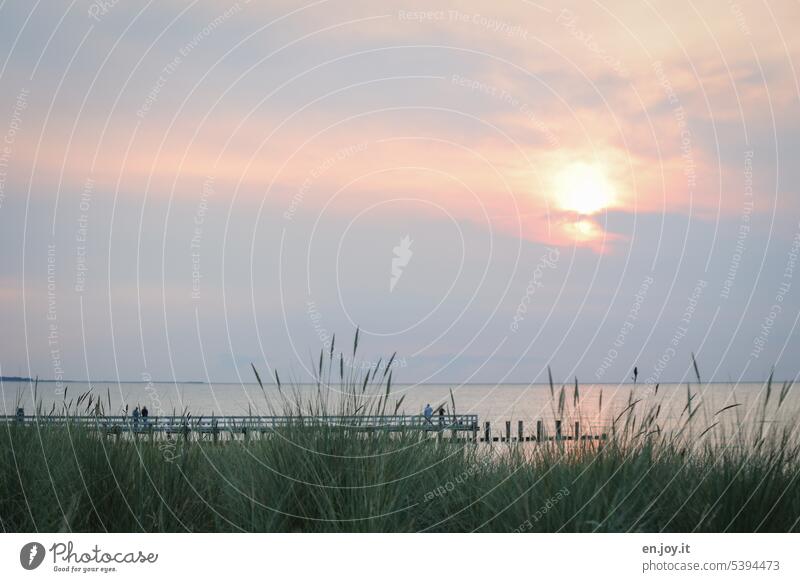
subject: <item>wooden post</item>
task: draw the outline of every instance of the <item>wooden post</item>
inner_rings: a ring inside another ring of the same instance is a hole
[[[519,419],[518,424],[518,442],[523,442],[524,440],[524,430],[523,421]]]
[[[576,441],[580,440],[580,425],[579,421],[575,421],[574,426],[574,440],[577,440]]]
[[[478,437],[478,428],[477,423],[473,423],[472,426],[472,438],[473,442],[477,443]]]
[[[562,421],[560,420],[556,420],[555,423],[555,439],[557,440],[561,440],[562,438]]]
[[[506,442],[511,442],[511,423],[510,421],[506,421],[505,425],[506,431],[505,430],[506,436]]]
[[[493,442],[491,440],[491,429],[490,422],[486,420],[485,425],[485,436],[484,441],[489,443]]]
[[[540,418],[540,420],[537,420],[536,427],[536,438],[537,442],[541,442],[543,439],[543,422]]]

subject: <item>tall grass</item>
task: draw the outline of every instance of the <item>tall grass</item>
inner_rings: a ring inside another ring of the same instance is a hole
[[[340,427],[288,427],[259,439],[219,441],[108,439],[86,429],[0,425],[0,527],[4,531],[494,531],[781,531],[800,531],[800,447],[790,426],[754,422],[751,429],[741,430],[742,407],[735,403],[704,417],[697,405],[700,382],[688,389],[679,427],[665,431],[660,401],[632,396],[626,408],[610,418],[609,440],[490,445],[438,440],[418,432],[366,434]],[[261,384],[267,409],[294,416],[394,414],[403,404],[392,395],[392,358],[363,372],[348,366],[333,344],[314,361],[316,391],[310,398],[275,374],[275,384]],[[771,377],[765,386],[762,417],[770,404],[782,405],[792,385],[782,384],[776,400]],[[569,413],[564,388],[557,390],[551,381],[554,414],[559,418]],[[579,385],[575,382],[572,414],[580,415]],[[444,406],[455,411],[453,396]]]

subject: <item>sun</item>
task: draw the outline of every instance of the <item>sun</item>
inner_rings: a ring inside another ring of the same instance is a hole
[[[554,180],[554,197],[557,205],[561,210],[576,212],[582,215],[592,215],[613,205],[616,201],[615,192],[607,177],[604,169],[601,165],[581,162],[575,162],[566,166],[557,173]]]

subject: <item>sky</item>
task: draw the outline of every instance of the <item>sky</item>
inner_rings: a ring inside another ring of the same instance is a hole
[[[693,381],[692,353],[706,381],[733,381],[795,378],[800,370],[800,164],[800,85],[795,71],[800,42],[792,27],[800,18],[798,2],[622,2],[394,2],[58,1],[0,0],[0,374],[63,380],[187,380],[251,382],[250,364],[303,382],[319,349],[342,350],[349,366],[367,366],[396,352],[395,382],[545,382],[549,365],[557,381],[618,382],[630,379],[633,367],[647,383]],[[351,361],[352,334],[360,327],[359,360]]]

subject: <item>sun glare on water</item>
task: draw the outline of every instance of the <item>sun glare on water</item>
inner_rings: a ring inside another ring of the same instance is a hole
[[[609,181],[603,168],[596,164],[577,162],[569,165],[560,171],[556,176],[554,182],[554,195],[557,206],[562,210],[575,212],[582,215],[592,215],[611,206],[615,203],[615,192]]]

